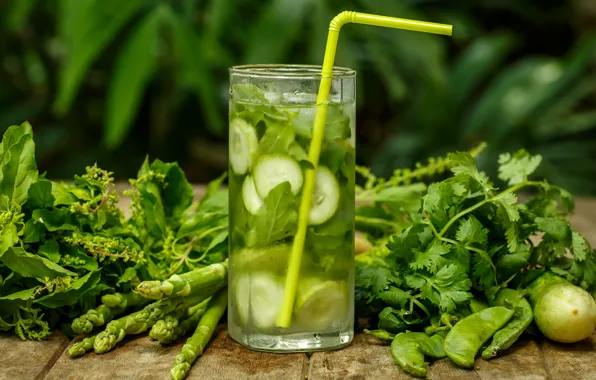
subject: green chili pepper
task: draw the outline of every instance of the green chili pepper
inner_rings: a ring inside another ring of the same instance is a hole
[[[443,346],[444,342],[444,337],[440,334],[436,334],[430,337],[424,333],[418,332],[399,333],[393,340],[390,349],[395,362],[406,372],[417,377],[426,378],[428,363],[424,361],[424,355],[439,359],[446,356]]]
[[[515,315],[505,326],[494,334],[491,344],[482,352],[482,358],[488,360],[498,355],[502,351],[510,347],[515,342],[531,323],[533,319],[533,311],[528,301],[517,291],[513,289],[501,289],[497,295],[495,301],[495,305],[509,307],[515,309]]]
[[[470,315],[462,319],[450,330],[445,339],[444,348],[447,355],[450,359],[458,365],[468,368],[472,368],[474,364],[474,360],[477,353],[481,347],[491,336],[508,322],[514,314],[514,311],[504,307],[498,306],[491,307]]]

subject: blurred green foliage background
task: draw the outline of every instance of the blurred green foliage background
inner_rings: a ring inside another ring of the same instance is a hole
[[[596,0],[471,0],[467,1],[377,0],[0,0],[0,132],[28,118],[36,133],[39,166],[53,178],[68,178],[93,162],[116,172],[118,179],[134,176],[145,155],[179,161],[190,179],[197,182],[212,179],[227,168],[227,104],[228,66],[251,63],[321,63],[329,21],[343,9],[455,24],[453,38],[361,26],[347,26],[342,31],[336,64],[358,70],[358,161],[381,175],[390,175],[395,167],[411,167],[418,161],[458,149],[467,149],[485,139],[490,145],[480,165],[494,175],[497,154],[523,147],[544,157],[540,175],[576,194],[596,195]]]

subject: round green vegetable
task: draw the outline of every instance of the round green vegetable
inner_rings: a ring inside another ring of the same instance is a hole
[[[548,338],[555,341],[565,343],[571,343],[580,341],[590,336],[596,327],[596,303],[592,297],[588,292],[581,288],[571,284],[559,284],[549,288],[537,301],[534,310],[536,324],[542,333]]]

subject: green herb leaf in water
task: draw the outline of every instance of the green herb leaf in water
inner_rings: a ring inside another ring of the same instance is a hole
[[[293,235],[295,233],[298,217],[296,209],[296,203],[292,194],[289,182],[283,182],[272,189],[264,200],[264,204],[254,217],[253,225],[255,226],[256,240],[259,245],[267,245]]]

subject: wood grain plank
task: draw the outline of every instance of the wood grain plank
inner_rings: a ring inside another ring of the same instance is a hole
[[[561,344],[549,341],[545,339],[541,346],[543,359],[549,373],[553,379],[591,380],[596,379],[596,334],[593,334],[589,339],[573,344]]]
[[[12,334],[0,334],[0,380],[9,380],[18,379],[23,380],[43,378],[63,351],[68,344],[69,339],[59,332],[55,332],[48,339],[41,342],[33,341],[23,341],[18,337]]]
[[[523,339],[517,342],[499,357],[488,361],[480,359],[476,360],[475,366],[476,372],[481,380],[490,380],[494,379],[507,380],[546,380],[550,378],[547,368],[542,360],[542,356],[539,344],[535,340]]]
[[[458,367],[448,358],[444,358],[431,364],[429,367],[428,374],[432,380],[478,380],[480,379],[476,371],[472,369],[465,369]]]
[[[251,351],[233,340],[222,325],[214,339],[204,354],[192,367],[188,379],[242,380],[247,379],[270,380],[286,379],[304,380],[305,369],[308,365],[308,359],[305,354],[300,353],[290,354],[275,354]]]
[[[310,363],[308,375],[308,380],[331,380],[342,379],[359,380],[376,379],[399,380],[412,379],[397,367],[392,358],[389,350],[389,346],[383,344],[375,337],[365,334],[360,333],[355,335],[353,342],[347,347],[338,351],[318,352],[314,353],[310,358]]]
[[[571,223],[574,229],[583,234],[592,246],[596,246],[596,199],[589,198],[575,197],[575,213],[571,219]]]
[[[158,379],[170,379],[169,372],[175,357],[182,347],[184,341],[165,347],[150,339],[147,335],[137,337],[125,338],[117,348],[105,354],[97,355],[92,352],[82,357],[74,359],[70,358],[66,350],[48,373],[45,379],[50,380],[84,380],[117,379],[143,380]]]

